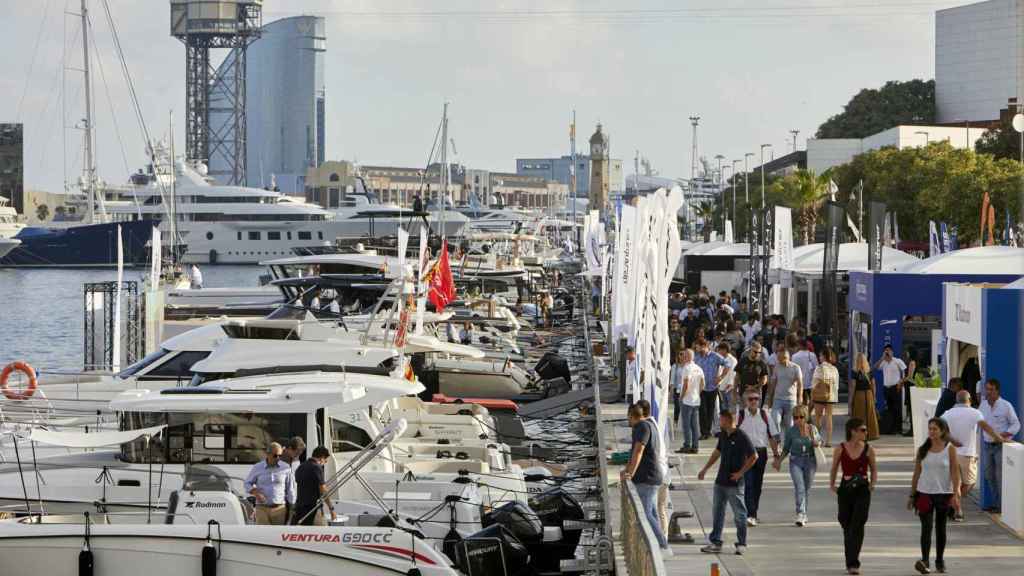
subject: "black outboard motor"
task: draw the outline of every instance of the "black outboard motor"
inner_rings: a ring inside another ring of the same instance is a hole
[[[562,538],[558,541],[544,543],[544,553],[537,556],[535,567],[539,570],[548,570],[559,571],[561,559],[573,559],[583,531],[578,527],[566,528],[563,524],[565,520],[581,521],[585,519],[585,513],[582,507],[570,494],[560,487],[555,487],[530,498],[528,502],[530,508],[544,526],[560,527],[562,531]]]
[[[532,573],[530,565],[530,554],[526,546],[507,528],[500,524],[494,524],[465,538],[456,545],[456,553],[455,564],[462,573],[471,575],[504,576],[526,576]]]
[[[572,380],[568,362],[564,358],[553,352],[547,352],[541,358],[535,366],[534,370],[542,380],[549,380],[559,378],[563,378],[567,383],[571,383]]]
[[[510,501],[497,508],[493,509],[482,516],[481,522],[484,527],[488,527],[497,524],[503,525],[533,552],[536,552],[532,548],[542,542],[544,534],[543,525],[539,517],[523,503],[516,501]],[[536,554],[530,554],[536,558]]]

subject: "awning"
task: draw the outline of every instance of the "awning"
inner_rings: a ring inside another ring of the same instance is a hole
[[[123,431],[115,431],[84,433],[76,432],[60,432],[47,430],[39,428],[33,428],[27,439],[31,441],[56,446],[71,448],[97,448],[122,445],[147,436],[152,437],[160,434],[167,425],[161,425],[147,428]]]

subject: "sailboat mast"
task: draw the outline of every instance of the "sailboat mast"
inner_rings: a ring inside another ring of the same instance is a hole
[[[94,222],[95,200],[95,165],[93,143],[92,101],[89,44],[89,30],[87,0],[81,0],[81,11],[83,50],[83,64],[85,107],[85,122],[84,127],[85,149],[85,163],[84,167],[85,177],[85,192],[88,198],[87,217],[89,224]]]
[[[170,197],[170,235],[171,239],[170,244],[170,258],[173,269],[177,264],[177,222],[176,199],[176,173],[174,139],[174,130],[173,109],[169,114],[169,171],[171,192]]]
[[[448,127],[448,119],[447,115],[448,103],[446,100],[443,107],[442,129],[441,170],[440,178],[441,192],[441,209],[440,216],[441,234],[442,238],[446,238],[446,229],[445,220],[446,202],[448,191],[449,170],[447,157]]]

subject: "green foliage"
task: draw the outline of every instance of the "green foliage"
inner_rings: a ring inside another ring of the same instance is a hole
[[[789,207],[793,210],[794,230],[802,240],[804,245],[813,242],[814,234],[820,213],[828,197],[828,173],[818,176],[812,171],[798,170],[773,182],[769,189],[773,197],[777,199],[776,204]]]
[[[988,130],[976,144],[975,148],[978,153],[989,154],[997,158],[1016,160],[1020,159],[1021,142],[1019,133],[1014,130],[1009,118],[994,129]]]
[[[920,388],[940,388],[942,385],[942,381],[940,373],[933,367],[929,367],[927,375],[925,375],[923,370],[916,372],[913,378],[914,386]]]
[[[889,81],[880,89],[864,89],[854,96],[844,108],[843,112],[831,117],[819,127],[816,134],[816,138],[862,138],[901,124],[929,124],[935,121],[935,93],[934,80],[925,81],[916,79],[907,82]]]
[[[863,181],[865,193],[865,211],[870,199],[885,202],[889,211],[895,210],[898,216],[901,238],[922,241],[928,240],[928,220],[944,221],[958,228],[961,246],[977,242],[982,198],[987,190],[997,215],[997,237],[1001,236],[1004,220],[1000,217],[1007,209],[1012,214],[1019,214],[1024,173],[1019,162],[954,148],[947,142],[936,142],[922,148],[885,148],[858,155],[849,163],[829,170],[840,189],[838,201],[845,202],[858,182]]]
[[[710,241],[710,235],[714,226],[715,218],[717,213],[715,203],[709,200],[705,200],[695,207],[695,217],[701,220],[702,224],[703,238],[705,242]]]

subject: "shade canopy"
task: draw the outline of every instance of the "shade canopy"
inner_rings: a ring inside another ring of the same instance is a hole
[[[1024,275],[1024,249],[1006,246],[987,246],[962,249],[944,253],[897,268],[897,272],[912,274],[952,274],[963,275],[967,274],[988,275]]]
[[[823,271],[824,257],[824,243],[815,243],[794,248],[794,273],[806,275],[821,275]],[[868,243],[851,242],[840,245],[837,271],[841,272],[855,270],[868,271]],[[882,271],[890,271],[921,261],[915,256],[890,247],[883,247],[882,260]]]
[[[122,431],[111,431],[84,433],[78,432],[59,432],[37,428],[33,428],[27,439],[31,441],[49,445],[76,449],[99,448],[122,445],[144,437],[152,437],[160,434],[167,425],[161,425],[153,427]]]

